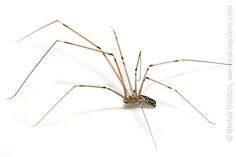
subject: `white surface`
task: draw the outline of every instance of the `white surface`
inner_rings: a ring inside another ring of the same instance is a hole
[[[157,108],[145,110],[153,131],[158,147],[157,152],[154,147],[141,111],[137,109],[125,109],[122,100],[116,95],[101,89],[77,89],[66,98],[39,126],[34,128],[30,127],[72,86],[79,83],[105,85],[122,92],[120,85],[102,57],[93,53],[70,46],[58,44],[42,63],[15,99],[8,101],[3,99],[11,96],[39,58],[56,39],[66,40],[85,44],[79,38],[58,24],[53,25],[46,29],[39,32],[22,42],[16,43],[10,41],[16,40],[37,28],[56,19],[60,20],[72,27],[99,45],[105,50],[115,52],[117,50],[110,26],[114,27],[118,35],[130,76],[133,80],[135,64],[139,50],[143,51],[143,74],[147,65],[168,60],[186,58],[227,62],[227,42],[226,37],[227,27],[227,3],[223,1],[204,0],[194,1],[181,0],[181,1],[168,0],[164,2],[148,1],[80,1],[67,0],[63,1],[17,1],[9,0],[1,4],[0,14],[1,24],[0,69],[1,73],[0,82],[0,94],[1,98],[0,111],[0,156],[6,157],[73,156],[131,156],[157,155],[165,157],[174,156],[236,156],[232,148],[235,143],[235,139],[232,143],[226,141],[226,114],[227,66],[215,66],[203,64],[188,63],[167,65],[150,71],[150,77],[161,80],[165,83],[177,89],[202,111],[208,118],[217,123],[216,126],[209,125],[185,102],[173,92],[147,81],[143,93],[157,100]]]

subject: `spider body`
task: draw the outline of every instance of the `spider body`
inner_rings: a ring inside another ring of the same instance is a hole
[[[144,95],[140,95],[139,97],[137,96],[130,96],[122,101],[127,104],[135,104],[141,106],[146,105],[154,107],[156,107],[156,101],[153,99],[149,97]]]

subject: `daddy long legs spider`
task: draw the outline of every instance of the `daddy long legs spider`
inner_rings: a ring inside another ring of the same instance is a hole
[[[179,96],[186,101],[186,103],[190,105],[195,111],[199,113],[199,115],[209,123],[214,125],[216,124],[211,121],[201,112],[186,98],[177,90],[157,80],[148,77],[148,73],[150,69],[156,68],[162,65],[174,63],[185,62],[195,62],[211,64],[228,65],[232,64],[202,60],[188,59],[181,59],[173,60],[154,64],[150,64],[147,68],[142,79],[141,81],[141,51],[139,54],[135,68],[134,78],[135,76],[134,84],[134,88],[133,88],[126,66],[117,35],[114,29],[112,29],[113,31],[117,47],[118,47],[119,57],[123,63],[121,64],[118,63],[117,58],[113,53],[106,51],[83,35],[73,29],[66,24],[58,20],[49,23],[39,28],[20,39],[19,41],[23,40],[35,33],[53,24],[57,23],[76,34],[81,38],[90,44],[92,46],[85,46],[80,44],[62,40],[55,40],[53,43],[43,55],[40,59],[32,69],[20,85],[12,97],[8,98],[10,99],[14,98],[20,91],[35,70],[44,59],[47,55],[52,49],[54,47],[59,43],[65,44],[77,47],[81,49],[86,49],[92,52],[101,54],[109,65],[113,72],[116,78],[119,82],[122,88],[123,93],[120,93],[113,89],[109,87],[105,86],[92,85],[86,84],[76,84],[71,87],[42,117],[38,122],[33,125],[34,126],[38,125],[62,100],[76,88],[84,87],[91,88],[98,88],[107,90],[121,97],[126,105],[132,104],[137,105],[141,110],[145,119],[151,137],[156,148],[156,143],[152,133],[152,131],[145,113],[144,108],[145,106],[149,106],[156,107],[156,101],[149,97],[142,94],[142,90],[145,83],[148,80],[160,85],[173,91]],[[137,78],[137,73],[138,67],[140,70],[140,78]],[[138,82],[140,79],[141,83],[138,88]],[[124,70],[124,75],[121,70],[121,66]],[[112,59],[108,58],[111,57]]]

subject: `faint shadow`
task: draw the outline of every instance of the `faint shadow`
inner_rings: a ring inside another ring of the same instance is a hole
[[[109,107],[111,108],[106,108],[94,109],[83,111],[70,114],[62,117],[56,120],[55,120],[48,122],[43,123],[36,126],[37,127],[41,127],[53,125],[67,120],[74,116],[81,116],[94,113],[99,112],[110,111],[117,110],[121,110],[124,108],[120,107]]]
[[[204,68],[200,68],[193,70],[187,71],[174,75],[168,77],[161,80],[159,81],[162,81],[171,80],[171,79],[179,77],[184,75],[193,73],[207,70],[212,69],[219,67],[219,65],[214,65],[216,66],[212,66]]]
[[[75,58],[69,54],[67,53],[63,53],[63,55],[73,61],[81,66],[86,68],[89,71],[91,71],[97,75],[101,78],[102,78],[102,79],[106,85],[107,85],[114,88],[118,88],[117,86],[111,83],[111,81],[105,74],[101,73],[102,72],[98,70],[92,66],[88,64],[87,63],[77,59],[78,58]],[[115,74],[114,77],[116,77]],[[107,68],[109,68],[108,66]],[[104,61],[105,63],[105,60]],[[113,76],[113,73],[112,74]]]
[[[91,71],[97,75],[105,81],[103,82],[110,86],[112,85],[113,87],[117,88],[117,86],[114,86],[112,83],[111,85],[111,80],[108,79],[107,76],[102,73],[96,69],[95,70],[94,66],[91,66],[88,64],[87,63],[75,58],[71,55],[67,53],[63,50],[56,47],[54,47],[54,50],[59,51],[60,51],[62,55],[78,64],[83,67],[89,71]],[[23,45],[39,48],[48,48],[51,46],[46,46],[34,44],[22,43]],[[108,66],[107,68],[109,68]],[[115,75],[114,76],[115,78]]]
[[[91,71],[97,75],[103,80],[104,80],[104,83],[110,87],[114,88],[119,89],[117,85],[112,84],[111,81],[107,76],[88,64],[85,63],[87,62],[84,62],[75,58],[71,55],[67,53],[63,50],[56,47],[52,48],[57,51],[61,52],[61,54],[67,58],[68,58],[78,64],[83,67],[89,71]],[[46,51],[46,50],[50,48],[51,45],[47,46],[36,44],[22,43],[22,41],[21,44],[24,45],[37,48],[45,48],[45,53]],[[66,81],[59,81],[56,83],[62,83],[66,84]],[[11,41],[15,43],[16,43],[20,42],[20,41]],[[109,68],[108,66],[107,68]],[[114,76],[115,78],[115,75]]]
[[[98,112],[112,111],[119,110],[129,110],[140,109],[140,106],[139,106],[135,104],[123,104],[123,106],[119,107],[108,107],[104,108],[94,109],[78,112],[72,113],[64,116],[58,119],[48,122],[40,124],[37,126],[35,127],[42,127],[47,126],[54,125],[58,123],[60,123],[69,119],[74,116],[82,116],[95,113]],[[143,107],[148,110],[151,109],[158,109],[158,105],[163,105],[174,109],[178,109],[180,108],[176,106],[166,102],[160,101],[157,102],[157,107],[155,107],[148,105],[144,105]]]
[[[45,53],[46,51],[46,50],[50,48],[51,45],[52,47],[53,42],[51,42],[48,46],[36,44],[26,43],[21,41],[12,41],[15,43],[19,43],[20,42],[21,45],[23,45],[36,48],[45,48]],[[54,51],[55,50],[62,52],[63,50],[59,48],[54,47]]]
[[[167,102],[161,101],[159,101],[158,99],[156,108],[158,108],[158,105],[163,105],[173,109],[180,109],[178,106],[171,104]]]
[[[57,123],[59,123],[63,121],[67,121],[65,120],[69,119],[74,116],[83,116],[85,115],[94,113],[99,112],[111,111],[120,110],[130,110],[137,109],[141,108],[137,105],[133,104],[128,104],[130,105],[123,104],[123,106],[121,107],[110,107],[97,109],[93,109],[79,112],[69,114],[69,115],[64,116],[60,118],[59,119],[44,123],[44,121],[41,125],[40,123],[38,126],[35,127],[41,127],[53,125]],[[155,109],[154,107],[145,105],[144,108],[147,109]]]
[[[167,77],[160,80],[159,81],[161,82],[169,80],[183,76],[189,74],[193,73],[207,70],[212,69],[219,67],[219,65],[215,66],[207,67],[205,68],[201,68],[193,70],[187,71],[180,73],[178,73],[178,74]],[[146,91],[153,85],[157,83],[152,82],[150,83],[146,86],[145,87],[143,91]]]

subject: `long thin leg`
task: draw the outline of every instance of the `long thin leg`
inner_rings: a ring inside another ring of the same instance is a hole
[[[116,33],[114,29],[111,27],[113,31],[116,41],[119,51],[120,56],[122,61],[125,72],[128,82],[130,89],[131,95],[133,92],[132,85],[128,74],[126,66],[122,52],[120,46],[118,38]]]
[[[142,80],[141,79],[142,73],[142,56],[140,54],[139,67],[139,76],[137,80],[138,81]],[[141,54],[141,51],[140,52]]]
[[[155,64],[152,64],[147,67],[149,68],[147,68],[141,84],[138,95],[139,97],[142,91],[143,85],[148,72],[151,67],[153,67],[157,66],[171,63],[184,62],[193,62],[208,63],[212,64],[227,65],[232,65],[227,63],[216,62],[201,60],[185,59],[181,59],[177,60],[173,60],[159,63]]]
[[[101,49],[100,47],[90,40],[81,34],[70,27],[64,23],[59,20],[54,20],[56,21],[53,21],[41,27],[26,35],[17,41],[21,41],[27,38],[33,34],[51,25],[55,23],[58,23],[62,25],[71,31],[78,35],[82,38],[86,40],[88,42],[94,46],[99,49]]]
[[[72,28],[67,25],[59,20],[54,20],[56,21],[53,21],[39,28],[28,34],[19,40],[17,41],[21,41],[25,39],[35,33],[55,23],[58,23],[62,25],[68,29],[82,38],[94,46],[102,52],[102,48],[101,47],[97,45],[93,42],[78,32],[76,31]],[[113,54],[112,54],[118,70],[120,76],[119,80],[121,83],[124,90],[124,94],[127,99],[128,92],[126,88],[122,74],[120,71],[120,69],[116,59]],[[103,55],[108,62],[110,66],[111,66],[113,70],[116,74],[117,76],[117,72],[115,71],[106,55],[103,52]],[[15,97],[14,95],[12,98]]]
[[[124,96],[116,91],[110,88],[103,86],[87,85],[75,85],[67,91],[52,107],[45,113],[39,121],[32,126],[32,127],[36,126],[50,113],[63,99],[70,93],[71,93],[72,90],[78,87],[86,87],[97,88],[106,89],[122,97],[123,99],[124,97]]]
[[[150,135],[152,139],[156,149],[157,149],[157,147],[153,134],[150,126],[148,122],[148,120],[144,111],[144,109],[142,105],[140,105],[140,107],[144,116],[145,120],[149,130]]]
[[[203,115],[192,103],[188,100],[180,93],[175,89],[158,81],[155,80],[148,77],[144,78],[152,81],[163,86],[168,88],[169,89],[173,90],[175,92],[180,96],[194,109],[196,110],[194,111],[197,111],[205,120],[211,124],[215,125],[216,124],[212,122],[207,118],[205,118],[207,117]]]
[[[110,53],[100,50],[88,47],[82,45],[76,44],[70,42],[58,40],[56,40],[50,47],[46,52],[40,59],[30,72],[19,87],[13,96],[7,99],[11,99],[15,97],[21,89],[26,82],[37,67],[45,57],[56,44],[57,43],[61,42],[62,43],[76,46],[82,48],[90,50],[96,52],[98,52],[104,55],[106,60],[109,64],[116,76],[119,80],[121,82],[122,88],[123,86],[125,96],[126,96],[127,90],[124,84],[124,82],[122,78],[120,78],[121,72],[120,72],[118,64],[115,57],[112,53]],[[117,68],[119,72],[119,74],[118,74],[110,61],[107,57],[106,55],[110,55],[114,57],[113,58],[116,64]]]
[[[137,61],[135,69],[135,94],[137,97],[137,81],[140,80],[141,77],[141,51],[140,51]],[[140,66],[140,77],[138,80],[137,77],[137,69],[139,64]]]

